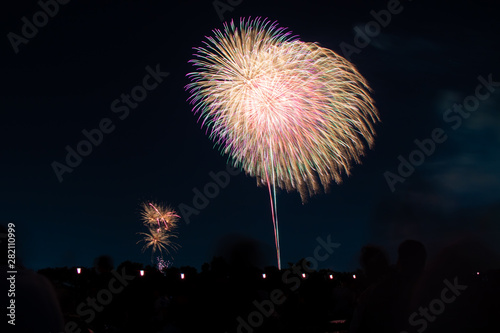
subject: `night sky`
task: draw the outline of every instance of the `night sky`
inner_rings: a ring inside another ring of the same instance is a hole
[[[0,124],[1,169],[0,178],[1,223],[15,222],[18,256],[28,268],[91,266],[95,257],[108,253],[117,265],[125,260],[151,264],[150,250],[142,254],[139,232],[146,231],[140,220],[140,203],[150,199],[177,207],[182,204],[193,206],[194,189],[202,190],[212,180],[209,174],[224,171],[229,157],[221,155],[192,111],[184,87],[190,82],[186,75],[194,69],[188,62],[202,41],[223,25],[212,1],[71,1],[59,5],[58,12],[21,43],[24,16],[33,23],[33,15],[42,10],[37,1],[17,1],[4,4],[1,13],[2,48],[0,104],[2,118]],[[298,194],[280,191],[277,196],[283,264],[313,255],[318,236],[341,244],[321,267],[339,271],[356,270],[361,246],[372,243],[384,247],[394,261],[398,244],[408,238],[423,241],[432,260],[444,247],[469,239],[499,252],[500,226],[500,82],[499,20],[492,1],[401,1],[399,6],[382,1],[233,1],[232,6],[221,14],[225,20],[262,16],[290,29],[304,41],[315,42],[349,58],[373,88],[373,97],[381,116],[375,145],[340,186],[334,184],[329,193],[316,195],[303,205]],[[173,256],[174,265],[199,267],[220,252],[221,244],[248,239],[258,242],[266,265],[276,265],[270,205],[267,188],[256,186],[256,180],[242,173],[231,177],[229,185],[210,201],[207,207],[181,221],[177,243],[181,246]],[[74,149],[85,137],[82,131],[98,128],[103,123],[111,132],[103,135],[102,142],[59,180],[52,163],[66,164],[67,146]],[[141,103],[116,113],[111,104],[143,82],[145,75],[157,68],[165,74]],[[386,179],[388,174],[398,175],[399,155],[407,161],[418,148],[414,140],[431,140],[437,128],[439,141],[429,156],[416,152],[412,158],[425,157],[412,173],[393,182],[393,192]],[[396,11],[384,28],[377,24],[372,13],[390,9]],[[366,44],[361,45],[358,33],[368,27],[380,27]],[[452,109],[465,103],[461,113]]]

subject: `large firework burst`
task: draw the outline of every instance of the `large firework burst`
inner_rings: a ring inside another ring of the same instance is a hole
[[[194,105],[193,111],[200,114],[204,125],[211,129],[211,137],[222,150],[231,156],[235,165],[241,167],[249,176],[255,176],[259,185],[266,185],[274,201],[273,218],[277,237],[276,197],[275,187],[299,191],[303,203],[310,196],[323,190],[327,191],[332,182],[341,183],[343,174],[349,175],[353,163],[360,163],[360,158],[374,142],[374,124],[380,119],[369,94],[370,88],[365,80],[352,64],[331,50],[321,47],[315,43],[301,42],[285,29],[265,19],[247,20],[241,18],[239,28],[233,23],[224,25],[224,31],[214,30],[215,37],[208,37],[204,47],[197,48],[196,58],[191,61],[197,70],[187,75],[193,80],[185,88],[191,92],[190,102]]]

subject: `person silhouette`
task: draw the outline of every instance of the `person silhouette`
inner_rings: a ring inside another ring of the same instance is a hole
[[[9,332],[17,333],[46,332],[60,333],[64,332],[64,322],[63,315],[56,294],[52,285],[48,279],[41,275],[23,266],[20,262],[20,258],[16,256],[15,261],[8,261],[8,253],[13,253],[9,251],[8,242],[8,236],[14,224],[9,223],[7,229],[4,225],[0,225],[0,247],[1,251],[0,262],[0,269],[2,272],[0,287],[2,291],[9,291],[10,297],[3,297],[2,306],[4,310],[10,306],[13,310],[9,310],[7,320],[13,320],[9,325]],[[16,245],[16,253],[20,251]]]
[[[385,252],[379,247],[372,245],[366,245],[361,249],[360,264],[364,272],[367,282],[366,290],[362,291],[357,300],[357,304],[352,316],[352,319],[350,325],[350,332],[355,333],[359,331],[360,324],[365,312],[367,304],[374,289],[389,273],[390,269],[389,265],[389,261]]]
[[[388,274],[373,286],[371,291],[364,301],[366,303],[363,313],[359,314],[358,320],[359,324],[352,332],[360,333],[367,332],[399,332],[401,328],[407,323],[412,295],[415,291],[415,287],[424,270],[427,257],[427,253],[424,246],[421,242],[414,240],[405,240],[400,245],[398,249],[398,258],[396,268],[394,272]]]

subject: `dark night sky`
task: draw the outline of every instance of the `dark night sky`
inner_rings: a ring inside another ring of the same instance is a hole
[[[0,15],[2,36],[0,105],[2,117],[0,124],[1,170],[0,177],[1,221],[16,223],[18,254],[28,268],[37,269],[52,266],[90,266],[97,255],[110,254],[117,264],[125,260],[149,263],[149,252],[142,253],[137,232],[145,231],[139,219],[139,203],[151,199],[177,206],[183,203],[192,206],[193,188],[202,189],[210,180],[209,173],[225,170],[227,158],[219,153],[191,111],[185,90],[193,49],[222,24],[211,1],[75,1],[60,6],[59,12],[15,53],[7,36],[9,32],[21,34],[23,15],[31,19],[40,8],[36,1],[18,1],[5,4]],[[443,2],[416,0],[401,1],[402,11],[392,16],[390,23],[351,59],[370,84],[382,121],[377,127],[376,145],[340,186],[334,185],[329,193],[318,195],[302,206],[298,193],[279,192],[278,198],[282,259],[285,264],[313,254],[317,236],[342,244],[321,266],[343,271],[357,268],[360,248],[369,242],[385,247],[393,259],[399,242],[407,238],[422,240],[433,257],[444,247],[465,238],[473,238],[497,251],[500,237],[500,85],[456,130],[442,117],[446,110],[474,95],[479,76],[500,82],[499,21],[491,1],[465,1]],[[275,264],[273,233],[267,188],[257,187],[254,179],[242,174],[232,177],[229,185],[196,216],[191,216],[189,225],[181,222],[174,266],[199,266],[212,258],[222,239],[250,238],[260,242],[268,264]],[[354,45],[355,27],[362,28],[373,19],[369,12],[387,9],[386,1],[245,1],[224,13],[225,19],[262,16],[279,22],[306,41],[314,41],[341,54],[341,42]],[[398,183],[392,193],[383,175],[386,171],[397,172],[399,154],[406,158],[416,147],[414,140],[430,138],[433,128],[442,128],[448,137],[404,183]],[[59,182],[50,164],[56,161],[64,163],[67,145],[74,148],[84,137],[81,130],[96,128],[102,119],[110,118],[115,128],[76,168]],[[110,109],[113,101],[142,82],[147,66],[156,67],[171,74],[122,120]]]

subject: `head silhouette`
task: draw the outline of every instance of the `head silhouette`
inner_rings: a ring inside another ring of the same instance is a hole
[[[108,273],[112,271],[114,267],[113,263],[113,259],[110,256],[106,255],[101,255],[94,260],[94,267],[95,269],[98,274],[104,274]]]
[[[384,275],[388,270],[389,266],[389,262],[387,257],[384,251],[380,248],[376,246],[370,245],[366,245],[361,249],[360,263],[369,281],[375,281]]]
[[[424,246],[421,242],[414,240],[406,240],[399,245],[398,252],[398,267],[402,273],[411,274],[418,274],[422,272],[424,268],[427,257],[427,253]]]

